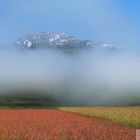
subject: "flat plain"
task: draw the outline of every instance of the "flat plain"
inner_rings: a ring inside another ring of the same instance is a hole
[[[0,112],[0,140],[135,140],[136,138],[136,130],[135,128],[131,128],[125,125],[118,122],[111,121],[106,119],[102,119],[97,117],[91,117],[79,114],[68,112],[62,111],[58,109],[1,109]],[[65,109],[63,108],[59,108],[63,110]]]

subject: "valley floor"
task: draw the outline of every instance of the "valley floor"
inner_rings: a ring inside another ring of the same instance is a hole
[[[136,138],[136,129],[132,128],[129,127],[120,123],[107,120],[108,119],[103,119],[95,117],[90,117],[74,113],[62,111],[57,109],[5,109],[1,109],[0,112],[0,140],[135,140]],[[61,108],[59,108],[65,110],[67,109]]]

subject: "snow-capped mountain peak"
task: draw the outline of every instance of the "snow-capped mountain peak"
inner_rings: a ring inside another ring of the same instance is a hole
[[[95,48],[93,47],[100,48],[109,48],[111,49],[115,47],[111,44],[103,43],[96,43],[92,41],[88,40],[84,40],[76,38],[72,36],[67,35],[64,33],[47,32],[43,32],[41,33],[36,33],[27,35],[17,40],[16,45],[17,46],[21,48],[49,48],[66,49],[70,49],[87,48]]]

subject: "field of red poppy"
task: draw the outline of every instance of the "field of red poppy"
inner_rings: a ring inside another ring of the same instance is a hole
[[[136,135],[135,137],[136,130],[132,128],[130,128],[120,123],[107,120],[94,117],[89,117],[76,114],[68,112],[61,111],[56,109],[30,109],[26,110],[24,109],[14,110],[2,109],[4,110],[0,110],[0,140],[135,140]]]

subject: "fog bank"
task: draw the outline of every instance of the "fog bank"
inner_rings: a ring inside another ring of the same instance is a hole
[[[58,50],[39,49],[33,50],[8,50],[0,49],[0,95],[10,95],[15,94],[21,96],[27,95],[32,96],[45,97],[43,96],[54,98],[60,101],[65,104],[90,105],[136,105],[140,104],[140,64],[140,56],[134,53],[118,50],[120,51],[96,50],[80,50],[74,53],[70,52],[65,52]]]

